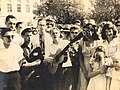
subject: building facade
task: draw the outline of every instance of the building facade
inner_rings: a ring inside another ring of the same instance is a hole
[[[21,21],[25,22],[27,26],[30,26],[32,24],[34,15],[33,12],[33,6],[35,2],[36,4],[37,0],[0,0],[0,19],[1,23],[0,21],[0,26],[4,26],[5,18],[7,15],[14,15],[17,19],[17,21]]]

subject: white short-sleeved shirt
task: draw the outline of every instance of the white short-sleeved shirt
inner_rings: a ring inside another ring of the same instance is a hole
[[[19,61],[23,59],[23,51],[21,47],[15,44],[10,45],[7,49],[5,48],[1,48],[0,51],[0,71],[3,72],[8,72],[21,70],[20,69]]]

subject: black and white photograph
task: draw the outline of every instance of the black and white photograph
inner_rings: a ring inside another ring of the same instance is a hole
[[[0,90],[120,90],[120,0],[0,0]]]

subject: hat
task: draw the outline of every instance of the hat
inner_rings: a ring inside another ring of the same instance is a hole
[[[46,19],[46,21],[55,22],[55,20],[52,16],[48,16]]]
[[[75,20],[74,23],[81,23],[81,21],[79,20]]]
[[[70,30],[73,29],[80,29],[80,26],[76,25],[72,25],[70,29]]]
[[[66,24],[62,27],[64,28],[60,31],[69,32],[70,32],[70,29],[71,25],[67,24]]]
[[[94,19],[90,19],[89,22],[89,24],[96,25],[95,20]]]
[[[62,29],[63,29],[63,25],[61,24],[56,24],[57,28]]]
[[[120,21],[117,21],[115,25],[118,26],[120,26]]]
[[[32,32],[32,29],[30,28],[25,28],[21,33],[21,35],[25,35],[26,32]]]

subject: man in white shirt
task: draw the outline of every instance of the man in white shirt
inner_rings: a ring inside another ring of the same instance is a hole
[[[20,70],[21,62],[23,58],[23,51],[20,46],[16,45],[17,44],[12,43],[14,36],[14,32],[10,31],[12,30],[8,28],[2,28],[1,35],[1,37],[3,41],[3,43],[1,43],[2,47],[0,50],[0,64],[1,62],[0,69],[0,82],[3,82],[1,83],[0,84],[0,90],[21,90],[21,85],[19,72],[18,71]]]

